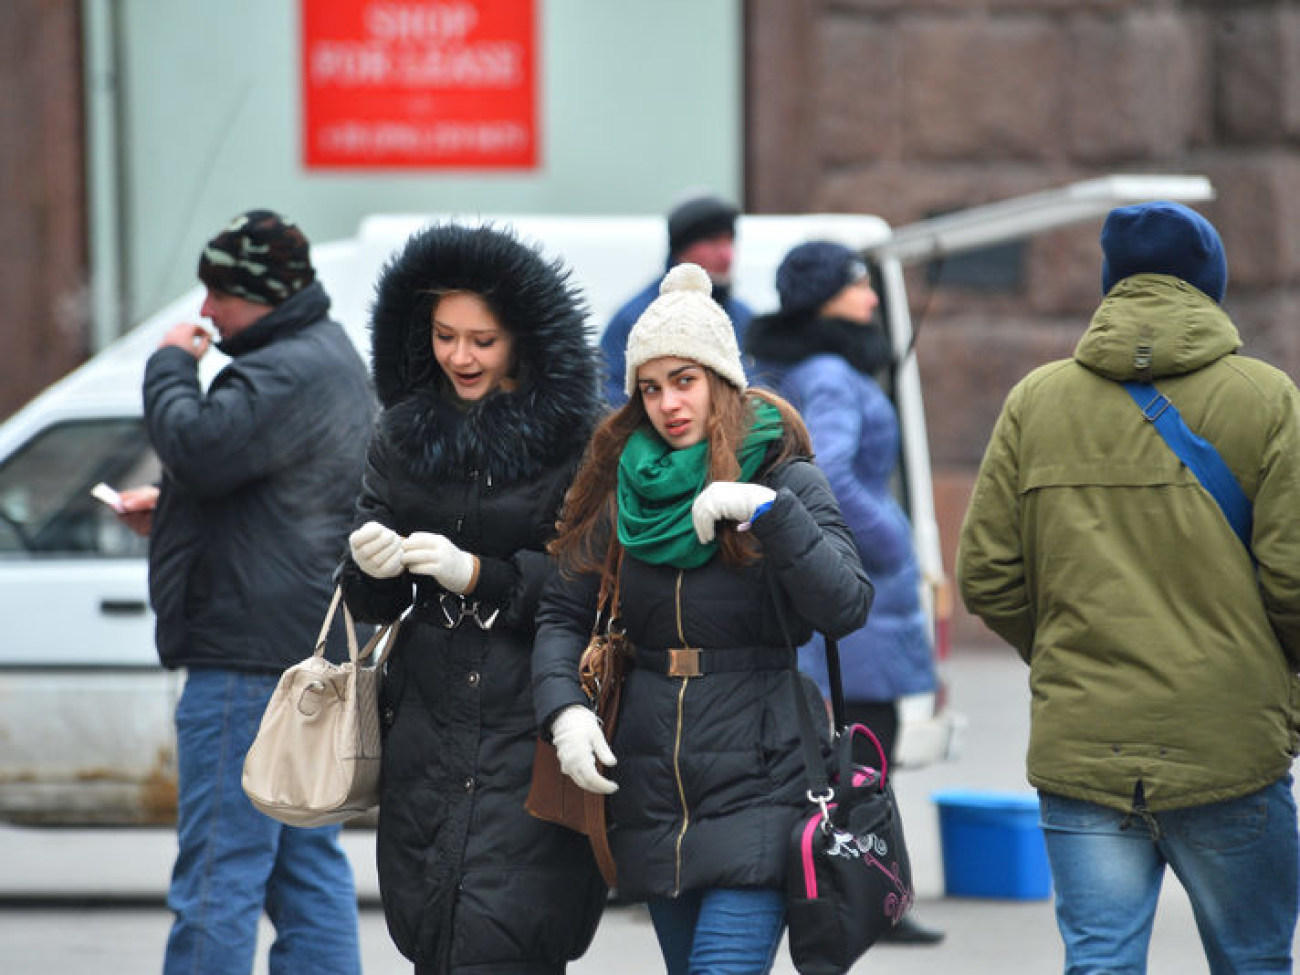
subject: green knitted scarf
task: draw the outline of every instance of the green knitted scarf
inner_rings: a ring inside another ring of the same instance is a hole
[[[702,545],[694,532],[691,514],[692,503],[706,485],[709,446],[707,439],[687,448],[674,450],[651,427],[641,427],[631,435],[619,459],[617,488],[619,541],[628,553],[646,562],[688,569],[705,565],[717,550],[717,541]],[[755,419],[738,454],[742,481],[751,481],[761,466],[770,444],[784,437],[783,421],[776,407],[762,400],[753,400]]]

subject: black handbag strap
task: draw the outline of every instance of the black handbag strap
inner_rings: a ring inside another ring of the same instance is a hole
[[[782,597],[773,580],[769,577],[773,605],[790,657],[790,686],[800,727],[802,757],[809,788],[807,794],[809,800],[822,806],[823,816],[827,815],[826,804],[833,796],[826,764],[821,753],[812,713],[802,689],[797,652],[790,634],[782,604]],[[825,646],[835,734],[839,734],[845,726],[845,709],[837,641],[823,635]]]
[[[842,682],[838,642],[823,634],[823,641],[826,660],[834,726],[836,733],[842,733],[847,725],[846,708]]]

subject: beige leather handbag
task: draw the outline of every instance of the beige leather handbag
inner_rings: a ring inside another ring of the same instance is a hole
[[[343,608],[350,660],[337,665],[324,658],[327,635],[341,599],[341,589],[336,589],[312,656],[284,671],[268,704],[257,735],[245,759],[241,786],[257,810],[281,822],[298,827],[313,827],[344,822],[378,805],[381,749],[378,710],[378,692],[382,666],[397,637],[399,621],[380,627],[360,652],[351,615],[344,603]],[[382,641],[384,649],[371,666],[365,664]]]

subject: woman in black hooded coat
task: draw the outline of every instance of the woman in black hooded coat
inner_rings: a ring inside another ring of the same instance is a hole
[[[562,500],[598,415],[597,361],[585,329],[585,309],[565,270],[502,230],[451,224],[418,232],[381,273],[371,320],[373,377],[383,410],[371,445],[348,558],[339,570],[347,604],[360,621],[387,622],[411,608],[389,661],[380,697],[384,747],[377,853],[381,893],[390,933],[419,973],[552,975],[589,946],[606,896],[585,837],[530,817],[524,810],[536,735],[530,697],[530,655],[539,593],[550,570],[545,550]]]

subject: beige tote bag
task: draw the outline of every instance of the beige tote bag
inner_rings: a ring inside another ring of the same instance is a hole
[[[350,660],[337,665],[324,658],[327,635],[343,594],[336,588],[312,657],[284,671],[268,704],[257,735],[245,759],[241,785],[255,807],[268,816],[290,825],[308,828],[344,822],[378,805],[381,750],[377,692],[383,664],[397,637],[398,621],[380,627],[359,653],[353,621],[345,603],[343,607]],[[385,647],[371,666],[364,665],[382,641]]]

